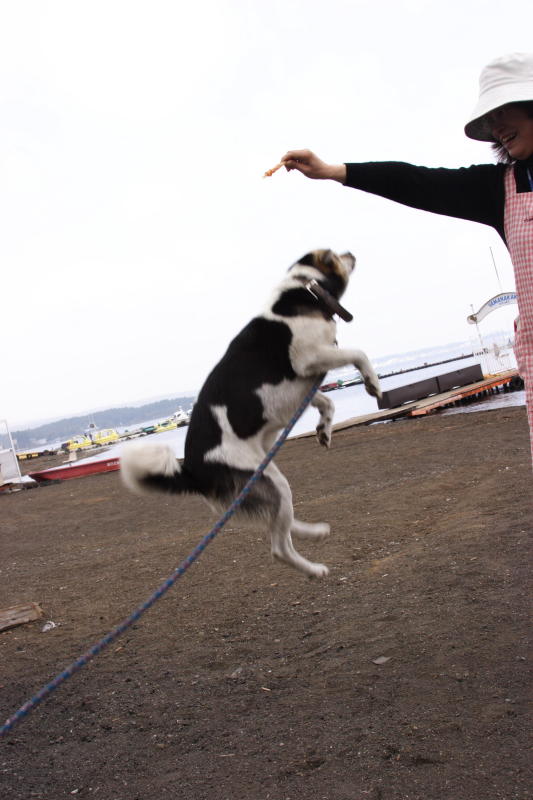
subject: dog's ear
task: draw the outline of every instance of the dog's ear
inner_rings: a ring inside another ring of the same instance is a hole
[[[308,253],[298,260],[297,264],[305,266],[314,267],[316,263],[315,258],[315,251]]]

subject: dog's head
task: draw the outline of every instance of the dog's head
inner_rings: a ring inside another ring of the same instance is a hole
[[[319,282],[323,284],[335,297],[339,298],[343,293],[346,287],[351,274],[355,268],[356,260],[354,256],[349,252],[339,255],[328,249],[318,249],[308,253],[297,261],[291,268],[291,270],[301,267],[309,267],[317,271],[320,275],[314,275]]]

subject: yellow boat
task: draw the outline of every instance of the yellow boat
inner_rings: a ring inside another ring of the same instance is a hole
[[[175,429],[178,427],[178,423],[172,419],[168,419],[156,424],[154,432],[162,432]]]
[[[87,433],[82,435],[74,436],[62,445],[62,449],[69,452],[73,452],[106,445],[111,444],[120,440],[120,436],[115,429],[91,430]]]

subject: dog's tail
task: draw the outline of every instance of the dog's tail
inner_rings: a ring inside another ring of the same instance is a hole
[[[120,459],[121,476],[124,483],[129,489],[137,493],[145,493],[153,491],[159,491],[175,493],[182,493],[194,491],[186,477],[182,472],[179,464],[173,451],[170,447],[163,444],[135,442],[125,446],[122,451]]]

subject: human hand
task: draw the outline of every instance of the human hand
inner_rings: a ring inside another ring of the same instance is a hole
[[[295,169],[299,171],[308,178],[315,179],[331,179],[343,183],[346,178],[346,168],[344,164],[340,165],[331,165],[324,162],[310,150],[293,150],[286,153],[280,161],[286,167],[287,171]]]

